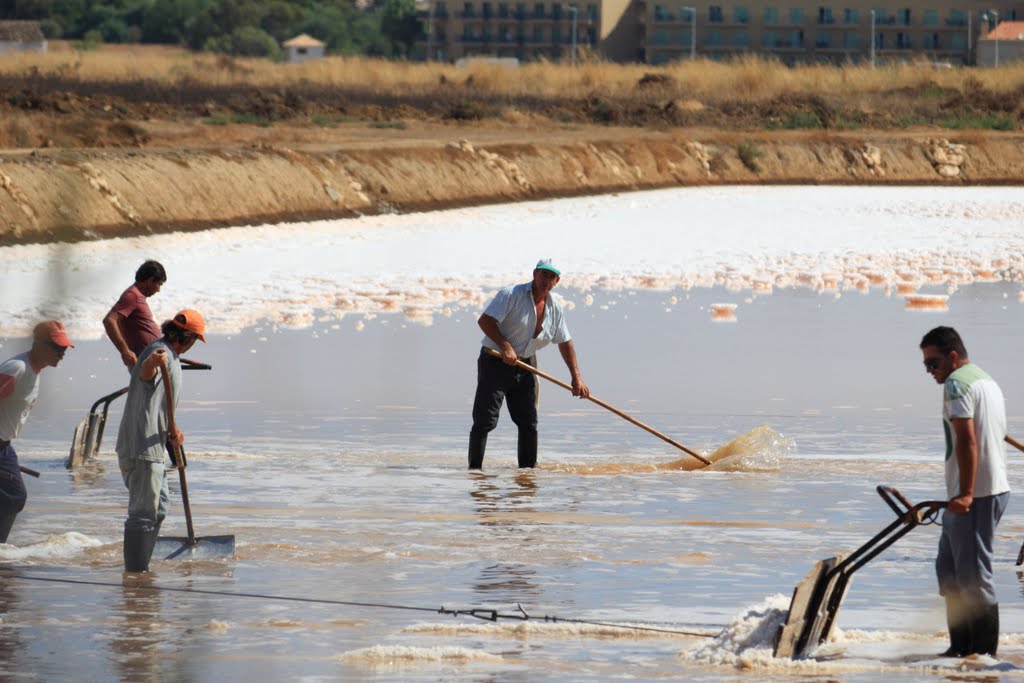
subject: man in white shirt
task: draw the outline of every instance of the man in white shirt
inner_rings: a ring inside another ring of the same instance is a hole
[[[518,466],[531,468],[536,465],[538,444],[537,417],[538,385],[535,375],[515,365],[517,360],[536,367],[535,352],[549,343],[556,343],[571,375],[573,395],[583,398],[589,397],[589,390],[581,377],[562,306],[550,293],[560,280],[560,270],[553,265],[551,259],[542,259],[535,266],[532,281],[503,289],[497,293],[477,322],[485,335],[478,361],[478,381],[473,410],[473,422],[469,445],[469,469],[481,469],[488,433],[496,427],[503,401],[507,398],[510,416],[518,428]],[[487,353],[488,348],[499,351],[501,359]]]
[[[940,593],[945,599],[951,645],[944,655],[959,657],[975,653],[996,656],[999,634],[999,609],[992,577],[993,540],[996,528],[1007,506],[1010,489],[1007,476],[1005,443],[1006,415],[1003,395],[998,385],[984,370],[971,363],[961,337],[952,327],[937,327],[926,334],[920,344],[926,371],[944,388],[943,421],[946,445],[945,467],[948,507],[944,512],[936,565]]]
[[[27,492],[22,479],[17,455],[11,443],[19,434],[37,400],[39,388],[39,375],[44,367],[57,367],[68,348],[74,346],[68,337],[64,327],[59,321],[40,322],[33,330],[33,342],[30,350],[0,363],[0,544],[6,542],[17,515],[24,508],[27,498]]]

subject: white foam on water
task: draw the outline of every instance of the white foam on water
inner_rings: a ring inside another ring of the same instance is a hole
[[[480,309],[496,288],[527,280],[539,253],[558,257],[565,273],[560,291],[572,299],[591,290],[664,290],[718,287],[767,295],[778,288],[800,288],[823,292],[892,290],[911,280],[954,291],[967,283],[1013,280],[1024,270],[1024,209],[1011,188],[754,188],[677,188],[622,197],[602,196],[414,214],[225,229],[65,244],[25,245],[0,249],[1,336],[24,335],[41,316],[63,319],[74,339],[95,339],[104,334],[98,322],[131,279],[138,264],[153,254],[165,254],[169,285],[149,302],[159,321],[185,306],[205,312],[212,333],[231,334],[264,321],[276,328],[306,328],[318,321],[339,321],[347,315],[402,314],[412,323],[430,324],[433,314],[451,315],[453,308]],[[516,224],[518,239],[511,243],[503,238],[509,224]],[[630,224],[633,239],[621,240],[622,224]],[[677,229],[681,209],[687,214],[687,230]],[[970,244],[970,249],[950,249],[949,244]],[[593,297],[586,293],[581,303],[592,306]],[[653,256],[648,245],[660,245]]]
[[[9,561],[21,561],[65,559],[79,554],[86,548],[98,547],[104,545],[101,541],[76,532],[69,532],[60,534],[50,534],[45,541],[21,547],[8,544],[0,544],[0,562]]]
[[[679,653],[682,659],[699,664],[768,673],[834,674],[865,671],[918,672],[939,671],[1016,673],[1024,677],[1024,670],[1013,664],[982,655],[961,659],[940,657],[936,654],[946,646],[946,633],[924,634],[884,630],[880,631],[851,630],[844,632],[835,628],[832,639],[817,649],[809,659],[774,658],[773,654],[775,638],[788,613],[790,599],[780,593],[766,598],[764,602],[748,607],[731,621],[712,641]],[[1001,639],[1001,644],[1014,640],[1015,636]]]
[[[338,658],[347,663],[355,663],[373,666],[389,666],[402,667],[419,664],[443,663],[448,664],[497,663],[506,662],[505,658],[480,650],[456,646],[417,647],[392,645],[377,645],[372,647],[349,651],[341,654]]]

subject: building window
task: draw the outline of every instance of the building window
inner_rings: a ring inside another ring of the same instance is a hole
[[[874,18],[876,25],[882,25],[887,24],[894,23],[894,17],[892,21],[888,19],[885,8],[876,8],[874,11]]]
[[[793,7],[789,9],[789,23],[791,24],[802,25],[804,22],[804,9],[801,7]]]
[[[472,2],[464,2],[463,17],[474,17],[474,8]]]
[[[937,10],[925,10],[923,14],[923,24],[927,26],[937,26],[939,23],[939,15]]]
[[[533,42],[538,43],[544,43],[544,32],[543,27],[539,26],[534,26],[533,31]]]
[[[535,3],[534,10],[534,18],[544,18],[545,12],[545,8],[544,3],[537,2],[539,3]]]
[[[779,22],[779,16],[778,9],[774,7],[765,7],[763,13],[763,23],[767,25],[777,25]]]
[[[658,5],[654,5],[654,21],[657,22],[668,21],[669,14],[666,10],[664,6]]]
[[[587,4],[587,10],[586,14],[588,21],[596,23],[598,20],[598,6],[595,4]]]
[[[845,8],[843,11],[843,20],[845,24],[850,25],[854,25],[859,23],[859,14],[857,8]]]
[[[912,46],[912,44],[909,33],[903,32],[898,32],[896,38],[896,47],[899,49],[910,49]]]
[[[657,45],[667,45],[669,41],[668,35],[668,31],[664,29],[657,29],[653,32],[652,39],[652,44]]]
[[[762,32],[762,47],[767,48],[772,48],[777,47],[778,41],[777,35],[775,31],[770,30]]]
[[[499,2],[497,11],[498,17],[503,18],[507,18],[509,15],[509,8],[508,3],[504,2]]]
[[[941,49],[940,39],[938,33],[925,33],[923,40],[923,48],[929,50],[937,50]]]
[[[746,30],[736,30],[734,36],[734,46],[742,48],[749,48],[749,32]]]
[[[801,30],[791,31],[789,45],[791,47],[804,47],[804,32]]]
[[[740,24],[749,24],[749,15],[747,7],[743,6],[735,6],[734,13],[735,23]]]
[[[527,15],[527,6],[525,2],[518,2],[516,5],[515,14],[516,18],[520,19],[524,19]]]
[[[965,49],[966,43],[966,34],[962,33],[953,33],[950,37],[950,43],[951,49],[961,51]]]
[[[907,26],[911,25],[911,10],[908,8],[904,8],[897,11],[897,22],[901,25]]]
[[[721,30],[717,29],[710,29],[707,34],[707,44],[710,46],[722,46],[722,37]]]
[[[723,15],[722,6],[712,5],[709,8],[709,23],[723,23]]]
[[[835,24],[832,11],[830,7],[818,7],[818,24],[826,25]]]
[[[844,31],[843,36],[843,48],[849,50],[857,50],[860,46],[860,41],[859,34],[855,31]]]
[[[690,29],[684,29],[679,32],[678,37],[679,35],[678,41],[680,45],[687,46],[691,45],[691,33]]]
[[[966,24],[965,12],[961,10],[950,10],[946,23],[949,26],[965,26]]]
[[[562,17],[562,7],[561,3],[555,3],[552,7],[552,18],[559,21]]]

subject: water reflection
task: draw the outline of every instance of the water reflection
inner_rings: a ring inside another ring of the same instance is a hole
[[[165,677],[161,661],[160,651],[168,645],[169,629],[161,628],[163,605],[163,595],[156,588],[156,581],[153,575],[126,576],[121,595],[120,612],[120,623],[116,625],[109,645],[119,672],[122,683],[160,683],[166,680],[179,680],[178,675],[171,678]],[[174,649],[180,652],[180,642]]]
[[[15,663],[17,653],[23,651],[25,644],[19,636],[20,630],[12,617],[19,612],[19,594],[13,578],[0,571],[0,618],[0,661],[0,671],[14,671],[18,669]]]

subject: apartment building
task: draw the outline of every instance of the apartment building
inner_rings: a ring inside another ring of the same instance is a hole
[[[865,61],[873,56],[877,61],[922,59],[957,64],[975,64],[979,39],[987,36],[1000,22],[1024,19],[1024,2],[993,6],[990,0],[888,0],[895,4],[881,5],[879,0],[841,0],[836,4],[805,4],[795,0],[770,0],[700,3],[689,0],[583,0],[579,2],[463,0],[456,8],[449,5],[452,0],[433,0],[421,13],[425,30],[418,47],[434,59],[450,61],[465,56],[517,57],[522,60],[569,58],[575,26],[576,45],[613,61],[638,61],[657,65],[694,56],[717,59],[748,53],[767,54],[787,63]]]
[[[578,3],[524,0],[503,1],[485,0],[432,0],[418,11],[424,30],[416,46],[418,53],[438,61],[449,61],[472,56],[514,57],[523,61],[545,59],[570,59],[574,44],[580,51],[595,51],[607,59],[626,61],[639,59],[642,40],[640,25],[633,14],[626,18],[631,0],[582,0]]]

